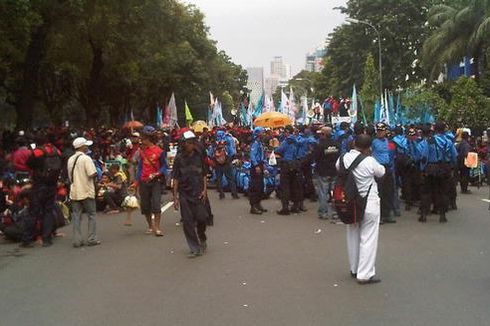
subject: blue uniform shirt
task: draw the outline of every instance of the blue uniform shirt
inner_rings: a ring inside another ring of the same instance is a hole
[[[283,160],[286,161],[293,161],[297,159],[297,155],[298,149],[296,137],[294,135],[290,135],[284,140],[276,150],[276,153],[280,154]]]
[[[394,137],[392,141],[395,143],[397,151],[397,154],[400,154],[409,155],[408,141],[406,137],[403,135],[398,135]]]
[[[250,157],[251,163],[253,167],[255,167],[263,163],[264,159],[264,153],[263,146],[261,142],[255,139],[251,146]]]
[[[373,140],[372,145],[372,154],[373,156],[380,164],[393,168],[394,164],[394,160],[393,151],[390,150],[389,145],[389,141],[387,138],[379,139],[381,138],[377,138]]]

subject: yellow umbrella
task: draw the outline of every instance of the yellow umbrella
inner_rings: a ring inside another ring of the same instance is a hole
[[[209,128],[205,121],[199,120],[192,124],[192,128],[195,132],[202,133],[204,128]]]
[[[292,122],[288,116],[284,114],[277,112],[266,112],[261,115],[255,119],[254,124],[256,126],[266,127],[273,128],[283,127],[288,125],[292,125]]]

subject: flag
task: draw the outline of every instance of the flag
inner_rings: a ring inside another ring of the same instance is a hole
[[[215,127],[216,126],[222,126],[226,124],[227,123],[225,119],[223,117],[222,110],[222,106],[218,98],[215,99],[214,111],[213,113],[214,119],[213,119]]]
[[[280,112],[284,114],[288,114],[289,110],[289,100],[285,93],[283,89],[281,89],[281,99],[280,106],[278,112]]]
[[[133,110],[131,107],[130,114],[130,120],[133,121],[135,120],[133,112]]]
[[[352,102],[350,107],[349,114],[351,118],[351,123],[354,124],[357,122],[358,114],[358,100],[357,95],[356,86],[354,83],[353,88],[352,99],[351,97]]]
[[[168,106],[169,107],[170,117],[169,122],[170,128],[180,127],[178,125],[178,119],[176,102],[174,93],[172,93]]]
[[[382,99],[377,101],[376,100],[374,111],[373,122],[376,123],[380,122],[381,121],[382,109]]]
[[[301,118],[298,120],[300,120],[302,124],[306,125],[310,123],[309,122],[307,119],[308,104],[308,99],[306,95],[303,95],[301,101]]]
[[[292,87],[290,87],[289,107],[289,111],[288,114],[293,124],[293,126],[296,122],[296,117],[297,111],[298,111],[294,94]]]
[[[185,117],[187,126],[189,126],[191,125],[193,121],[193,117],[190,109],[186,101],[185,102]]]
[[[393,93],[390,92],[389,94],[388,101],[388,110],[389,122],[392,126],[396,125],[396,121],[395,108],[394,98]]]
[[[263,91],[261,96],[258,101],[253,114],[253,118],[254,116],[255,118],[261,115],[264,109],[265,99],[265,92]]]
[[[159,103],[158,105],[157,103],[156,116],[156,123],[157,127],[161,128],[163,124],[163,121],[162,110]]]
[[[210,99],[210,106],[214,106],[215,104],[215,99],[212,93],[210,92],[209,91]]]
[[[364,126],[367,126],[368,125],[366,116],[365,111],[365,109],[363,103],[362,98],[358,97],[358,101],[360,105],[363,121]]]

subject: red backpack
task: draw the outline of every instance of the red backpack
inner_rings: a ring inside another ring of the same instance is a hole
[[[340,157],[339,162],[340,168],[339,168],[337,181],[334,187],[333,194],[333,205],[341,221],[345,224],[354,224],[360,222],[363,217],[367,202],[367,198],[372,187],[370,187],[366,196],[362,198],[359,193],[353,172],[357,167],[367,156],[360,154],[351,164],[348,169],[345,168],[344,161],[344,154]]]

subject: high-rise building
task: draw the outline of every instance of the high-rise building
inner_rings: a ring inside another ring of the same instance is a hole
[[[271,97],[275,92],[277,88],[280,84],[280,78],[277,76],[271,75],[271,76],[266,78],[265,81],[265,94]]]
[[[288,81],[291,77],[291,65],[285,64],[282,57],[280,56],[276,56],[271,63],[271,76],[275,76],[279,78],[281,82],[282,81]]]
[[[246,69],[248,76],[247,88],[251,91],[250,95],[250,99],[253,104],[256,105],[260,98],[264,90],[264,71],[263,67],[250,67]]]
[[[312,52],[307,54],[306,57],[306,61],[305,70],[312,72],[319,72],[324,69],[322,68],[324,67],[323,62],[323,58],[325,57],[326,53],[326,47],[318,47],[317,49]]]

